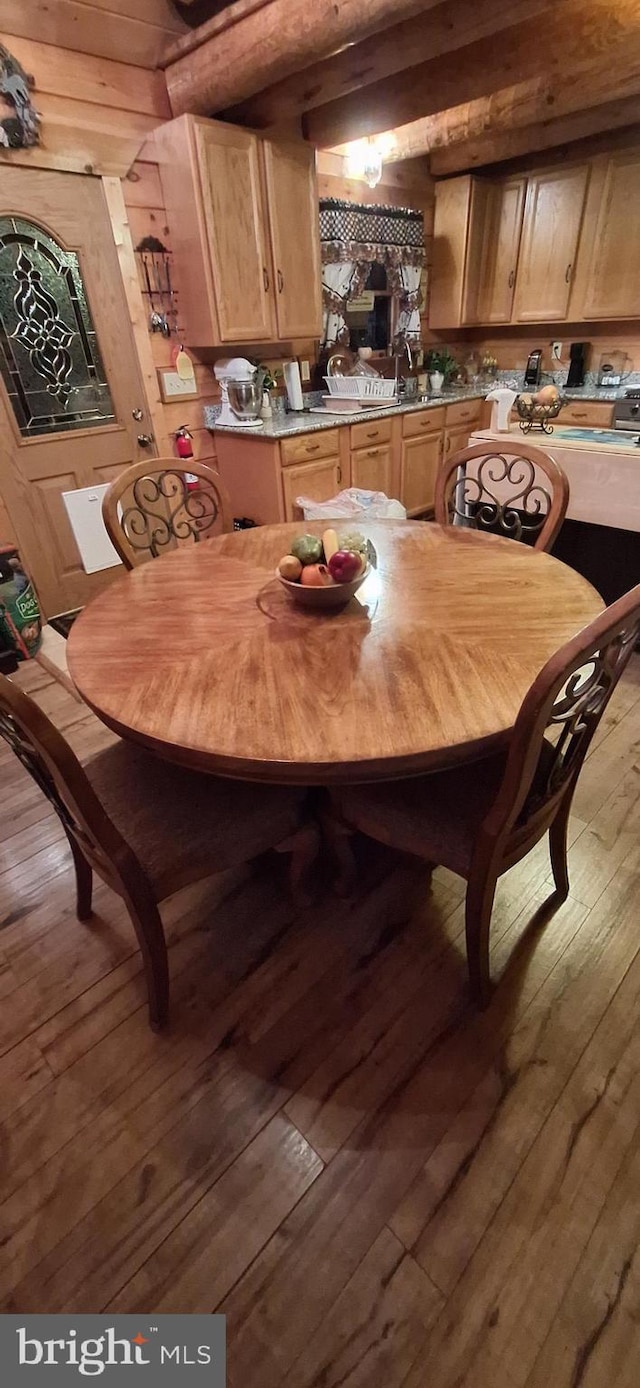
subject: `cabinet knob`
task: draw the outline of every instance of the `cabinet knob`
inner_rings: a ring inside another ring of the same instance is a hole
[[[318,452],[320,445],[316,444],[314,445],[306,445],[306,453],[313,453]]]
[[[340,482],[342,481],[342,469],[340,464],[338,464],[337,469],[337,481]]]
[[[515,270],[511,269],[508,280],[508,287],[511,288],[513,287],[515,280]]]
[[[263,281],[265,292],[268,292],[270,283],[269,278],[268,272],[266,266],[263,266]]]
[[[565,281],[568,285],[571,279],[572,270],[573,266],[571,261],[567,267],[565,275]]]
[[[284,286],[284,277],[280,269],[278,269],[277,274],[278,292],[282,293]]]
[[[137,437],[137,441],[139,446],[145,448],[150,447],[153,443],[153,438],[150,434],[140,433]]]

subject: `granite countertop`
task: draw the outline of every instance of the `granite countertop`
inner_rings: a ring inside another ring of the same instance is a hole
[[[484,399],[486,390],[463,389],[451,390],[422,399],[413,399],[396,406],[365,410],[351,413],[327,414],[308,411],[274,415],[272,419],[264,421],[261,428],[238,429],[232,426],[218,426],[216,422],[217,410],[215,406],[204,406],[205,428],[234,435],[242,433],[258,438],[275,440],[299,434],[342,426],[364,421],[409,413],[469,400]]]

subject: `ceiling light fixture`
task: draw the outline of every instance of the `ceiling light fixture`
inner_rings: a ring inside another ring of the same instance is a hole
[[[383,166],[382,153],[374,140],[367,139],[352,142],[348,149],[346,156],[346,172],[348,177],[363,179],[372,189],[381,181]]]

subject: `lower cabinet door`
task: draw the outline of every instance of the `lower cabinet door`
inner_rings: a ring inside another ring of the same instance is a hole
[[[303,512],[296,505],[296,498],[303,496],[318,501],[331,499],[340,490],[342,478],[339,457],[330,457],[311,463],[286,467],[282,470],[285,517],[287,521],[294,521],[301,518]]]
[[[468,447],[471,435],[478,424],[474,425],[448,429],[445,431],[444,446],[444,456],[447,460],[454,454]]]
[[[401,500],[410,516],[434,508],[435,484],[442,454],[442,430],[431,434],[405,439],[402,446],[401,479]]]
[[[358,488],[382,492],[390,497],[392,486],[392,450],[390,446],[381,446],[368,449],[359,449],[351,453],[351,485]]]

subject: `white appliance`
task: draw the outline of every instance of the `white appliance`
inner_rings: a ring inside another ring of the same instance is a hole
[[[246,359],[240,358],[218,360],[214,365],[214,373],[220,385],[222,402],[220,413],[216,420],[216,426],[228,427],[249,428],[253,429],[263,427],[263,419],[248,419],[239,417],[233,410],[229,402],[229,384],[234,383],[243,383],[253,382],[256,376],[257,368]]]

